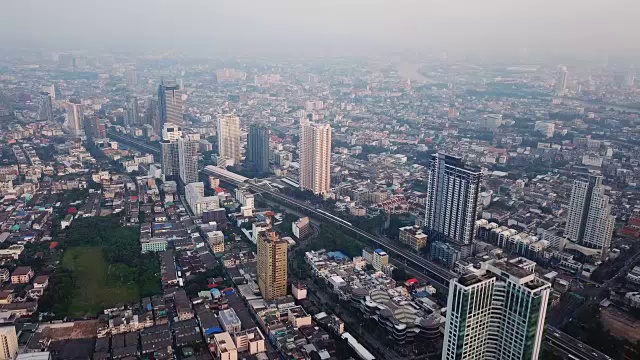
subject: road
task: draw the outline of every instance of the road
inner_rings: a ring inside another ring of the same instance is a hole
[[[122,134],[112,130],[107,130],[106,133],[107,137],[111,138],[130,146],[146,152],[150,153],[155,156],[161,156],[161,151],[160,146],[152,146],[145,142],[139,140],[133,137]]]
[[[302,210],[307,216],[311,216],[317,219],[332,223],[373,243],[387,252],[391,254],[395,254],[398,258],[402,258],[408,267],[413,269],[420,275],[428,278],[430,283],[436,283],[448,289],[449,280],[456,278],[457,274],[442,267],[394,243],[387,239],[373,235],[353,226],[345,221],[333,215],[318,209],[309,204],[300,201],[267,188],[263,186],[248,181],[243,183],[255,191],[268,196],[290,206],[297,210]],[[238,180],[229,178],[221,178],[226,182],[237,185],[241,184]],[[221,175],[210,172],[205,168],[203,172],[207,174],[222,177]]]
[[[551,326],[547,326],[544,340],[552,347],[572,356],[575,358],[583,360],[613,360],[608,356],[601,353],[587,345],[566,334]]]

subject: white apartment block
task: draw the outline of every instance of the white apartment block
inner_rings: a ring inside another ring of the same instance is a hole
[[[232,160],[234,164],[239,164],[241,161],[241,147],[240,140],[241,136],[240,125],[240,120],[238,116],[229,114],[231,115],[224,115],[218,119],[217,125],[218,141],[218,152],[220,157]]]
[[[330,191],[331,140],[332,139],[331,128],[328,124],[322,125],[303,121],[301,125],[300,148],[300,188],[304,190],[309,190],[316,194],[324,194]]]

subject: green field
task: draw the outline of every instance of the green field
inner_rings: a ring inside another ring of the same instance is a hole
[[[135,275],[124,273],[118,264],[107,265],[103,248],[99,247],[72,247],[65,251],[62,261],[62,267],[73,272],[75,280],[75,290],[68,310],[69,315],[78,317],[88,315],[94,316],[105,308],[110,307],[119,303],[135,301],[139,300],[139,293]]]

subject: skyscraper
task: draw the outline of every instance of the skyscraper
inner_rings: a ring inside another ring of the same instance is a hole
[[[257,265],[258,285],[264,299],[269,300],[281,297],[286,296],[287,292],[287,268],[288,264],[287,259],[288,244],[287,241],[280,239],[278,235],[273,230],[260,233],[257,239]]]
[[[82,135],[83,131],[83,110],[81,105],[77,103],[68,102],[66,107],[67,109],[65,125],[69,132],[75,135]]]
[[[175,178],[180,175],[179,170],[179,155],[178,140],[163,140],[160,142],[161,148],[161,154],[162,160],[161,164],[162,172],[166,180],[171,177]]]
[[[558,76],[556,80],[556,88],[555,92],[557,96],[558,95],[561,96],[565,94],[568,82],[568,72],[567,67],[563,65],[559,67]]]
[[[177,140],[178,142],[179,169],[180,178],[184,185],[196,182],[198,181],[198,173],[197,169],[198,163],[198,141],[189,138],[182,137]]]
[[[609,204],[609,197],[604,194],[604,189],[601,176],[590,175],[588,180],[575,180],[573,186],[569,206],[567,221],[565,229],[565,237],[579,245],[589,248],[600,250],[601,256],[605,256],[610,246],[615,220],[614,216],[611,215],[611,207]]]
[[[145,123],[151,125],[155,134],[161,137],[162,133],[162,125],[161,120],[159,114],[159,107],[158,103],[156,99],[150,98],[152,99],[148,99],[147,107],[145,111]]]
[[[8,326],[4,327],[0,327],[0,360],[10,360],[15,359],[19,349],[15,327],[13,326]]]
[[[217,123],[218,145],[218,150],[219,156],[233,161],[235,166],[241,162],[240,137],[240,120],[238,116],[230,114],[228,115],[224,115],[218,119]]]
[[[249,129],[248,144],[246,160],[248,167],[258,173],[269,173],[269,151],[270,129],[256,125],[251,125]]]
[[[180,126],[184,126],[183,113],[183,108],[182,93],[177,85],[167,85],[163,82],[159,85],[158,92],[158,101],[160,122],[161,126],[165,124],[171,124]]]
[[[86,135],[95,139],[102,139],[106,138],[106,128],[104,124],[100,120],[97,116],[93,116],[85,120],[85,129]]]
[[[128,86],[136,86],[138,82],[137,76],[137,72],[134,70],[127,70],[125,73],[126,81]]]
[[[49,121],[49,122],[53,121],[53,116],[52,99],[49,93],[41,92],[38,98],[38,120],[45,121]]]
[[[300,188],[304,190],[309,190],[316,194],[324,194],[330,191],[331,140],[332,139],[331,128],[328,124],[317,124],[304,121],[301,124],[300,147]]]
[[[127,102],[126,111],[126,120],[125,124],[130,125],[138,124],[139,122],[139,118],[138,120],[139,115],[138,102],[136,97],[134,96],[133,96],[128,98]]]
[[[162,160],[161,165],[163,174],[165,178],[171,177],[175,178],[180,176],[180,167],[178,139],[182,138],[182,130],[179,126],[174,126],[170,124],[166,124],[162,129],[161,154]]]
[[[522,359],[535,360],[539,357],[550,288],[550,284],[538,278],[530,271],[511,262],[483,263],[480,271],[450,280],[447,310],[447,320],[442,355],[442,360],[481,360],[485,359],[518,360]]]
[[[462,247],[462,258],[469,254],[470,247],[472,243],[476,218],[478,196],[481,178],[480,170],[465,165],[461,158],[441,153],[433,155],[430,165],[427,182],[428,193],[425,220],[427,231],[431,240],[447,241]]]

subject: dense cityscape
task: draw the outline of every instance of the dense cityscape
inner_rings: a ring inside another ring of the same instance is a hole
[[[172,51],[57,50],[24,48],[0,53],[0,360],[107,359],[323,360],[640,359],[640,83],[634,66],[622,61],[541,61],[522,48],[511,58],[498,61],[436,53],[403,52],[388,56],[238,56],[198,57]]]

